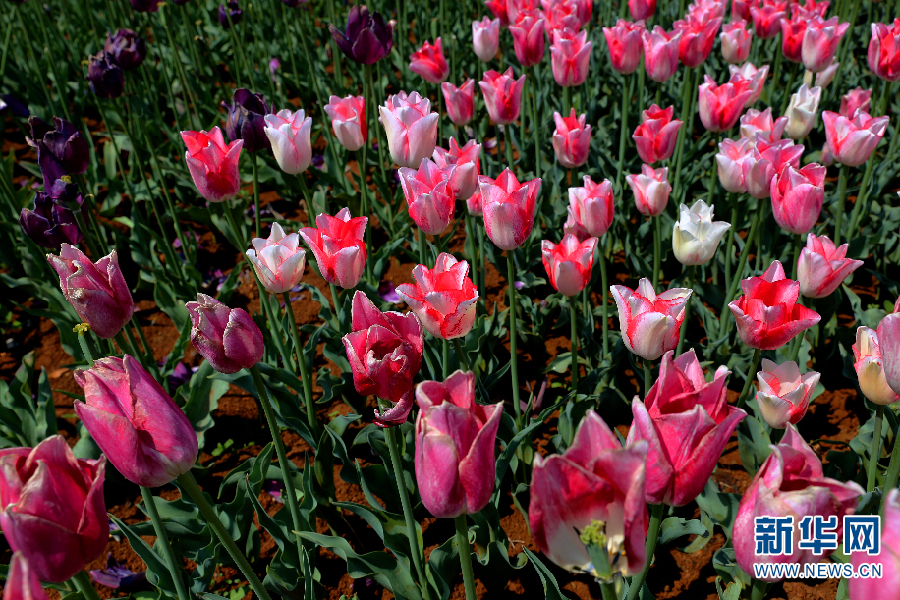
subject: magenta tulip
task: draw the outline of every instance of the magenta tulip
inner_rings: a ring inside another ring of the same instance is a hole
[[[615,205],[612,186],[608,179],[596,185],[587,174],[583,179],[584,187],[570,187],[568,191],[569,198],[568,217],[564,227],[564,234],[573,234],[582,242],[591,237],[598,238],[606,233],[613,222]]]
[[[456,166],[452,165],[442,168],[428,158],[423,158],[418,169],[401,168],[399,173],[401,185],[408,204],[410,217],[425,234],[437,235],[443,232],[449,225],[453,217],[455,198],[450,182],[455,174]]]
[[[762,0],[762,5],[757,7],[756,3],[752,3],[749,9],[756,34],[762,39],[770,39],[776,37],[781,31],[781,25],[782,21],[789,19],[788,10],[792,0]]]
[[[471,79],[467,79],[462,85],[458,87],[449,82],[445,82],[441,83],[441,90],[445,101],[446,107],[447,115],[454,124],[458,126],[463,126],[468,124],[474,119],[474,96],[475,82]]]
[[[221,130],[214,126],[210,132],[181,131],[181,135],[188,149],[185,155],[185,160],[197,190],[209,202],[221,202],[236,196],[241,186],[238,162],[243,143],[243,139],[236,139],[226,146]]]
[[[859,110],[849,118],[830,111],[824,111],[822,117],[825,124],[825,130],[827,143],[836,160],[844,165],[855,167],[864,164],[873,153],[877,145],[887,130],[888,116],[873,118],[869,114]]]
[[[535,213],[535,203],[541,184],[540,177],[520,184],[513,173],[507,167],[496,180],[479,181],[482,198],[483,213],[486,231],[492,242],[501,249],[512,250],[518,247],[527,240],[533,230]]]
[[[643,36],[645,29],[643,22],[633,23],[619,18],[615,27],[604,27],[603,32],[606,40],[611,62],[613,69],[622,74],[631,74],[638,68],[643,51]]]
[[[519,12],[514,23],[510,23],[509,30],[512,35],[515,55],[523,68],[533,67],[543,61],[545,50],[545,34],[544,21],[539,12],[529,10]]]
[[[571,87],[583,84],[587,78],[589,72],[592,43],[587,40],[587,30],[576,33],[569,29],[564,29],[553,32],[550,50],[551,56],[551,66],[554,79],[559,86],[566,87]]]
[[[721,18],[716,18],[709,20],[704,20],[688,15],[686,19],[674,22],[674,28],[682,33],[679,45],[679,58],[686,67],[695,68],[702,64],[710,53],[721,23]]]
[[[679,131],[682,125],[682,121],[673,118],[674,112],[674,106],[662,109],[654,103],[650,108],[642,112],[642,122],[636,129],[632,137],[635,141],[638,153],[642,161],[649,164],[670,158],[674,151]]]
[[[826,236],[817,237],[812,233],[808,233],[807,244],[801,251],[798,263],[798,278],[800,282],[800,290],[802,295],[809,298],[823,298],[832,294],[850,274],[863,265],[863,261],[846,258],[848,245],[844,244],[838,247]]]
[[[771,182],[771,199],[774,218],[781,228],[791,233],[801,235],[807,233],[814,227],[822,208],[824,200],[824,181],[826,170],[824,166],[812,163],[797,170],[790,164],[785,164],[778,175]]]
[[[513,78],[513,72],[511,66],[503,74],[490,70],[484,73],[483,80],[478,84],[484,97],[485,106],[492,121],[496,124],[510,124],[515,122],[518,118],[521,110],[522,96],[525,80],[525,74],[517,80]]]
[[[794,63],[802,63],[803,40],[806,32],[809,19],[795,15],[790,19],[783,19],[780,24],[782,35],[782,53],[785,59]]]
[[[871,71],[882,80],[892,82],[900,81],[900,19],[895,19],[893,23],[887,25],[880,23],[872,23],[872,35],[867,54],[868,65]]]
[[[265,126],[263,130],[271,145],[272,151],[277,163],[283,172],[292,175],[296,175],[307,170],[311,161],[312,155],[310,136],[312,124],[312,117],[307,117],[302,109],[295,112],[285,109],[275,114],[266,114],[264,118]]]
[[[679,63],[679,50],[682,33],[678,29],[668,32],[656,25],[651,32],[643,31],[643,38],[646,76],[656,82],[664,82],[674,75]]]
[[[711,132],[722,132],[730,130],[737,122],[754,93],[749,82],[742,80],[719,85],[706,74],[703,83],[699,87],[699,112],[701,121],[706,129]]]
[[[409,67],[411,71],[419,75],[429,83],[439,83],[446,80],[450,73],[450,69],[445,58],[442,47],[441,38],[437,37],[434,44],[432,44],[426,40],[420,49],[413,52],[410,56],[411,61]]]
[[[592,237],[581,243],[574,235],[566,234],[559,244],[554,244],[547,239],[541,241],[542,260],[550,282],[553,287],[564,296],[571,297],[582,291],[590,281],[594,253],[599,239]]]
[[[726,191],[737,193],[742,193],[748,191],[743,176],[743,164],[750,159],[755,149],[750,139],[742,137],[736,141],[727,138],[719,143],[719,151],[716,155],[718,177],[721,184]]]
[[[862,110],[863,112],[870,113],[871,109],[872,89],[865,89],[857,87],[842,96],[839,114],[845,117],[852,119],[857,110]]]
[[[203,294],[197,294],[197,301],[188,302],[185,306],[189,313],[192,321],[191,340],[194,347],[217,371],[224,373],[235,373],[243,368],[250,368],[260,361],[264,352],[264,342],[260,330],[247,311],[239,308],[232,309],[215,299]]]
[[[628,0],[629,9],[632,19],[636,21],[641,20],[646,20],[653,16],[656,6],[656,0]]]
[[[587,114],[577,116],[573,107],[569,116],[563,117],[556,111],[553,115],[556,126],[551,141],[557,159],[564,168],[576,168],[586,163],[589,156],[591,136],[591,126],[586,124]]]
[[[469,266],[466,261],[459,261],[449,253],[442,253],[437,256],[434,268],[430,269],[420,264],[413,269],[414,284],[400,284],[395,291],[410,307],[417,316],[425,329],[435,337],[447,340],[465,337],[471,330],[475,321],[478,296],[478,291],[468,274]]]
[[[11,558],[2,597],[3,600],[49,600],[36,573],[29,564],[28,560],[22,552],[14,552]]]
[[[357,285],[363,273],[367,257],[367,251],[364,238],[368,217],[351,218],[350,210],[346,206],[333,216],[321,214],[316,217],[316,228],[307,227],[300,230],[299,234],[314,255],[321,275],[328,283],[337,285],[345,289],[351,289]]]

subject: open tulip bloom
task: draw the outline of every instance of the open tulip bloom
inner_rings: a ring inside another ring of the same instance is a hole
[[[406,302],[417,316],[426,330],[436,337],[448,340],[466,336],[475,322],[478,292],[468,274],[469,264],[464,261],[458,261],[451,254],[441,253],[437,258],[434,269],[429,269],[423,265],[417,265],[412,272],[417,284],[402,284],[396,287],[397,294]]]
[[[650,361],[656,360],[666,352],[674,350],[678,343],[680,328],[685,316],[685,307],[692,293],[691,289],[679,288],[669,289],[657,295],[648,279],[642,278],[636,291],[616,284],[610,288],[618,308],[623,341],[629,351]]]

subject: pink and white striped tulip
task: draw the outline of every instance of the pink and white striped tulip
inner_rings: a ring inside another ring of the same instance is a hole
[[[754,94],[750,82],[744,80],[732,81],[719,85],[706,74],[703,83],[699,87],[698,105],[701,121],[706,129],[711,132],[721,132],[730,130],[736,123]]]
[[[464,146],[460,147],[455,138],[451,137],[449,141],[449,149],[436,147],[432,158],[437,166],[442,169],[452,166],[457,167],[450,178],[450,186],[457,200],[467,200],[478,191],[478,184],[480,173],[479,156],[481,145],[470,139]]]
[[[337,140],[348,150],[354,152],[362,148],[368,137],[365,97],[361,96],[348,96],[344,98],[332,95],[328,104],[323,108],[332,121],[332,129]]]
[[[806,413],[821,375],[813,370],[802,375],[795,361],[787,361],[779,365],[765,358],[762,361],[762,370],[758,372],[759,389],[756,394],[759,412],[762,417],[769,426],[778,429],[783,429],[790,424],[796,424]]]
[[[414,168],[433,153],[436,143],[439,115],[431,110],[430,101],[416,92],[409,94],[401,90],[398,94],[389,96],[384,106],[379,106],[380,120],[385,129],[390,156],[399,167]]]
[[[758,7],[753,3],[749,8],[755,31],[758,36],[762,39],[770,39],[776,37],[781,31],[781,21],[789,19],[788,10],[792,0],[762,0],[762,5]]]
[[[526,241],[531,234],[534,224],[536,198],[542,182],[540,178],[520,183],[512,172],[507,168],[493,181],[487,178],[480,180],[479,184],[482,197],[482,208],[486,231],[492,242],[502,250],[513,250]]]
[[[352,219],[349,208],[345,207],[333,216],[321,214],[316,217],[316,228],[303,228],[298,232],[315,257],[321,275],[328,283],[337,285],[344,289],[351,289],[357,285],[363,273],[367,257],[367,252],[364,236],[368,218],[360,216]]]
[[[737,140],[725,139],[719,143],[719,151],[716,156],[719,181],[726,191],[737,193],[742,193],[748,191],[743,176],[743,165],[751,156],[755,149],[750,139],[742,137]]]
[[[674,152],[679,130],[682,125],[681,120],[673,119],[674,111],[674,106],[662,109],[654,103],[650,108],[642,112],[642,122],[636,129],[632,137],[635,141],[638,153],[642,161],[649,164],[670,158]]]
[[[771,143],[780,140],[788,121],[787,117],[780,117],[773,119],[771,106],[764,110],[750,109],[740,117],[740,131],[741,137],[750,139],[752,144],[755,146],[759,138]]]
[[[583,179],[584,187],[570,187],[568,191],[569,196],[568,217],[564,227],[564,233],[574,235],[582,242],[591,237],[599,237],[605,234],[613,222],[614,214],[614,200],[611,182],[607,179],[598,184],[594,183],[589,176],[585,175]]]
[[[557,84],[563,87],[571,87],[583,84],[587,78],[589,72],[592,42],[587,41],[587,30],[577,33],[570,29],[555,30],[552,35],[552,43],[550,48],[552,73]]]
[[[643,22],[634,23],[619,18],[615,27],[604,27],[603,32],[606,40],[611,62],[613,69],[622,74],[631,74],[638,68],[643,51],[644,43],[642,39],[645,29]]]
[[[809,298],[823,298],[831,295],[851,273],[863,265],[863,261],[845,258],[849,246],[845,244],[838,247],[826,236],[816,237],[812,232],[807,235],[807,245],[801,251],[798,262],[798,278],[800,282],[800,290],[802,295]]]
[[[525,80],[524,74],[518,80],[514,79],[511,66],[502,74],[492,70],[485,72],[482,81],[478,83],[484,98],[485,106],[492,121],[496,124],[510,124],[515,122],[519,117],[521,109],[522,96]]]
[[[857,110],[861,110],[869,114],[871,110],[872,89],[865,89],[858,87],[842,95],[839,114],[851,119]]]
[[[857,330],[855,343],[852,347],[855,359],[854,367],[858,377],[858,382],[861,390],[867,399],[876,404],[884,406],[891,404],[900,400],[900,395],[889,386],[885,377],[884,364],[877,331],[865,326],[860,326]]]
[[[738,68],[736,65],[729,65],[729,82],[737,84],[744,82],[748,84],[753,93],[747,101],[746,105],[750,105],[758,101],[762,92],[769,69],[769,65],[763,65],[757,69],[751,62],[746,62]]]
[[[420,49],[413,52],[410,56],[411,61],[409,67],[411,71],[418,74],[429,83],[439,83],[445,81],[449,75],[450,70],[443,52],[441,38],[437,37],[434,44],[432,44],[426,40]]]
[[[838,23],[838,17],[833,17],[824,22],[821,18],[811,19],[808,23],[803,39],[802,48],[802,61],[805,68],[815,73],[823,71],[829,67],[834,59],[841,39],[850,27],[849,23]]]
[[[900,589],[900,491],[893,489],[887,492],[882,518],[883,528],[881,532],[881,545],[880,552],[872,556],[865,552],[854,552],[850,557],[850,561],[857,574],[864,563],[870,565],[877,564],[881,566],[881,577],[874,577],[870,579],[856,578],[848,579],[848,592],[850,600],[865,600],[877,597],[882,589]]]
[[[736,64],[742,63],[748,59],[752,44],[752,31],[747,29],[747,22],[743,20],[738,20],[724,25],[719,36],[721,43],[722,54],[724,59],[727,63]]]
[[[710,20],[702,20],[689,14],[685,19],[674,22],[674,28],[682,33],[679,45],[679,58],[684,65],[689,68],[696,68],[704,62],[711,51],[722,20],[718,17]]]
[[[610,290],[617,304],[624,345],[629,351],[648,360],[656,360],[665,353],[676,348],[679,338],[680,328],[685,316],[684,312],[693,290],[682,288],[674,288],[657,295],[648,279],[642,278],[636,291],[621,285],[610,286]]]
[[[445,82],[441,83],[441,90],[443,94],[446,106],[447,115],[454,124],[458,126],[464,126],[470,123],[474,117],[474,96],[475,82],[471,79],[467,79],[461,86],[457,87],[453,84],[449,82]]]
[[[574,107],[568,117],[562,117],[558,112],[554,112],[553,116],[556,126],[551,141],[557,159],[564,168],[576,168],[586,163],[589,156],[591,136],[591,126],[586,123],[587,115],[583,114],[577,117]]]
[[[492,20],[488,17],[484,17],[481,21],[473,21],[472,26],[473,44],[475,53],[481,62],[489,62],[495,57],[499,49],[500,20],[496,18]]]
[[[773,215],[779,226],[786,231],[800,235],[808,233],[815,225],[822,208],[824,199],[824,182],[826,167],[811,162],[798,170],[791,164],[785,164],[777,176],[771,180],[770,189]]]
[[[538,11],[523,10],[518,13],[515,21],[509,25],[509,30],[512,35],[515,55],[523,68],[532,67],[542,62],[545,51],[545,33],[544,20]]]
[[[196,187],[201,196],[211,202],[222,202],[235,196],[240,190],[241,183],[238,165],[240,153],[243,146],[243,139],[237,139],[226,145],[221,130],[214,126],[209,132],[182,131],[181,135],[187,147],[185,160]]]
[[[867,54],[868,65],[873,74],[885,81],[892,82],[900,81],[900,19],[895,19],[892,24],[872,23],[872,35]]]
[[[275,159],[282,171],[291,175],[296,175],[307,170],[311,161],[312,153],[310,138],[312,121],[311,117],[306,117],[303,109],[293,112],[287,109],[283,109],[274,115],[268,114],[264,116],[265,127],[264,132],[270,142]]]
[[[245,252],[263,288],[271,294],[281,294],[290,290],[300,283],[305,270],[306,262],[306,251],[299,247],[299,233],[293,233],[286,235],[280,224],[274,223],[271,228],[269,238],[253,238],[252,243],[253,247]]]
[[[471,331],[476,317],[476,306],[479,292],[468,275],[469,266],[466,261],[459,261],[449,253],[442,253],[437,256],[434,268],[430,269],[423,265],[418,265],[412,270],[416,284],[402,284],[396,287],[397,294],[406,302],[417,316],[425,329],[434,336],[447,340],[463,337]]]
[[[855,167],[864,164],[872,154],[886,131],[889,117],[885,116],[874,118],[867,113],[860,110],[849,118],[830,111],[824,111],[822,116],[825,124],[825,130],[827,143],[836,160],[844,165]]]
[[[641,214],[654,217],[660,215],[665,210],[671,190],[671,185],[667,182],[668,167],[654,169],[644,163],[641,174],[631,174],[625,177],[633,192],[637,209]]]
[[[669,79],[676,72],[679,62],[679,49],[682,32],[678,30],[667,32],[657,25],[651,32],[643,31],[643,39],[646,75],[654,82],[663,82]]]
[[[590,281],[594,253],[599,239],[593,237],[581,242],[572,234],[566,234],[559,244],[554,244],[547,239],[541,241],[542,260],[550,282],[553,287],[564,296],[571,297],[581,292]]]
[[[457,167],[453,165],[441,168],[429,158],[423,158],[418,169],[402,167],[399,172],[400,180],[408,206],[410,217],[425,234],[438,235],[446,229],[452,219],[455,206],[455,198],[451,183]]]

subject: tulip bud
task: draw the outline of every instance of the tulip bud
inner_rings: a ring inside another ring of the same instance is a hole
[[[752,43],[752,32],[747,30],[747,22],[743,20],[737,20],[723,26],[722,31],[719,36],[721,41],[722,54],[725,61],[732,64],[739,64],[744,62],[748,59]]]
[[[544,21],[539,12],[531,10],[524,10],[519,12],[515,19],[509,26],[509,30],[512,35],[515,55],[523,68],[533,67],[543,61],[545,50],[545,34]]]
[[[239,7],[238,0],[226,0],[225,4],[220,4],[218,10],[218,19],[220,26],[224,29],[228,29],[233,25],[237,25],[242,19],[242,11]]]
[[[665,210],[672,187],[667,181],[668,167],[653,170],[649,165],[643,164],[641,174],[630,174],[625,178],[631,188],[635,198],[636,206],[640,213],[649,216],[659,216]]]
[[[219,372],[228,374],[235,373],[243,368],[251,368],[262,359],[264,351],[264,342],[261,332],[248,313],[240,308],[232,309],[211,297],[198,293],[196,302],[188,302],[185,306],[192,320],[191,340],[198,353],[202,356]]]
[[[863,265],[863,261],[846,259],[848,244],[836,248],[832,241],[826,236],[817,237],[809,232],[807,239],[807,245],[801,251],[798,263],[798,278],[800,282],[800,291],[807,298],[823,298],[828,296],[854,271]]]
[[[892,24],[872,23],[872,35],[868,49],[867,59],[869,68],[876,76],[885,81],[892,82],[900,81],[900,44],[898,40],[900,36],[900,24],[895,20]]]
[[[431,111],[430,101],[422,97],[417,91],[408,95],[402,91],[397,94],[389,96],[384,106],[379,106],[380,120],[385,129],[391,158],[401,167],[414,168],[433,153],[436,142],[439,115]]]
[[[232,142],[239,139],[245,141],[243,146],[249,153],[272,147],[270,141],[265,133],[266,121],[265,117],[272,114],[272,110],[262,94],[254,93],[245,88],[239,88],[233,94],[233,104],[222,102],[228,114],[225,129]],[[291,112],[282,111],[281,119],[286,121]]]
[[[827,143],[836,160],[842,164],[853,167],[859,166],[865,163],[874,151],[878,143],[886,131],[889,118],[885,116],[874,118],[862,111],[858,111],[849,118],[830,111],[824,111],[822,116],[825,124],[825,130]]]
[[[99,98],[112,99],[120,97],[124,91],[124,73],[113,55],[105,51],[101,51],[94,55],[89,56],[87,76],[92,90]]]
[[[685,317],[684,311],[693,290],[682,288],[674,288],[657,295],[648,279],[642,278],[636,291],[620,285],[611,286],[610,290],[617,304],[623,341],[629,351],[648,360],[655,360],[670,350],[674,350],[678,343],[680,327]]]
[[[771,182],[770,191],[774,218],[780,227],[788,232],[800,235],[809,232],[815,224],[821,211],[824,200],[824,180],[827,168],[812,162],[797,171],[791,164],[786,164]]]
[[[146,44],[143,38],[139,37],[132,29],[122,28],[113,33],[107,35],[104,50],[115,58],[122,70],[127,71],[135,69],[139,67],[143,61],[146,55]]]
[[[888,315],[882,320],[877,329],[878,340],[881,348],[884,364],[884,370],[886,381],[892,390],[900,395],[900,313],[895,312]]]
[[[714,254],[720,241],[732,224],[722,221],[713,221],[713,206],[705,204],[702,200],[698,200],[690,209],[684,204],[680,204],[680,219],[675,223],[673,231],[673,251],[678,261],[684,265],[702,265],[709,261]]]
[[[44,180],[44,189],[47,193],[56,181],[66,175],[83,174],[87,168],[89,157],[89,147],[82,133],[71,123],[58,117],[53,117],[53,126],[34,116],[28,118],[30,137],[25,137],[28,144],[36,149],[38,156],[38,161]]]
[[[450,183],[456,171],[456,165],[441,168],[425,157],[421,162],[419,169],[401,168],[399,173],[402,188],[408,204],[410,217],[425,234],[437,235],[443,232],[449,225],[452,219],[455,206],[455,197]]]
[[[798,365],[793,361],[788,361],[779,365],[767,359],[762,359],[762,371],[758,372],[759,391],[755,394],[761,416],[769,426],[778,429],[784,429],[789,424],[796,424],[806,413],[820,377],[819,373],[811,371],[801,376]]]
[[[651,32],[643,31],[643,42],[646,74],[652,81],[663,82],[669,79],[677,70],[679,59],[679,49],[682,32],[676,29],[671,32],[667,32],[657,25]]]
[[[474,324],[478,297],[478,291],[468,274],[469,266],[466,261],[459,261],[450,254],[442,253],[437,257],[434,269],[429,269],[424,265],[417,265],[412,271],[417,284],[402,284],[396,287],[397,294],[405,301],[419,318],[424,328],[435,337],[447,340],[463,337],[468,334]]]
[[[650,108],[642,112],[642,122],[636,129],[632,137],[635,141],[639,155],[642,161],[649,164],[670,158],[674,151],[678,133],[682,125],[681,120],[673,119],[674,111],[674,106],[662,109],[654,103]]]
[[[603,32],[606,40],[613,69],[624,75],[633,73],[639,65],[643,50],[644,43],[642,39],[645,31],[643,22],[633,23],[619,18],[615,27],[604,27]]]
[[[263,288],[273,294],[280,294],[288,291],[298,285],[304,273],[306,262],[304,250],[299,248],[299,236],[296,232],[286,236],[280,224],[274,222],[268,239],[256,238],[252,239],[253,249],[248,249],[246,253]]]
[[[496,18],[492,20],[488,17],[484,17],[481,22],[473,21],[472,26],[473,43],[476,56],[483,62],[490,62],[497,54],[499,47],[500,20]]]
[[[570,29],[553,31],[551,49],[551,64],[553,76],[557,84],[563,87],[571,87],[583,84],[587,78],[589,72],[592,43],[587,40],[587,30],[576,34]]]
[[[446,106],[447,115],[454,124],[458,126],[463,126],[468,124],[474,119],[474,94],[475,82],[471,79],[467,79],[462,85],[457,88],[454,84],[447,82],[441,83],[441,90],[443,94]]]
[[[296,175],[307,170],[310,164],[312,153],[310,139],[312,119],[305,116],[303,109],[293,112],[284,108],[275,115],[269,114],[264,115],[264,132],[271,145],[275,159],[282,171],[291,175]]]
[[[818,106],[821,96],[821,88],[815,87],[811,89],[804,83],[797,92],[793,94],[785,114],[787,118],[787,125],[785,129],[787,136],[794,139],[804,138],[811,132],[816,122]]]
[[[449,74],[450,70],[443,53],[441,39],[439,36],[433,45],[427,41],[424,41],[422,47],[418,50],[412,53],[410,57],[411,62],[409,66],[411,71],[418,74],[429,83],[439,83],[446,80]]]
[[[883,356],[880,347],[878,333],[869,327],[861,326],[857,330],[855,343],[852,347],[855,359],[854,368],[857,374],[860,388],[865,397],[875,404],[885,406],[896,402],[900,397],[888,384],[885,376]]]
[[[850,560],[855,572],[859,573],[863,563],[871,566],[880,565],[881,577],[865,578],[849,578],[847,587],[850,600],[863,600],[879,597],[879,593],[887,586],[896,586],[900,580],[900,491],[894,489],[887,491],[882,518],[883,528],[880,534],[881,547],[880,552],[873,556],[866,552],[857,551],[851,554]]]
[[[568,217],[564,227],[564,233],[574,235],[582,242],[591,237],[599,237],[605,234],[612,224],[614,216],[614,200],[612,186],[609,180],[605,180],[599,184],[594,184],[589,175],[583,177],[584,187],[570,187],[568,191],[569,196]]]
[[[239,156],[245,140],[237,139],[226,145],[220,129],[216,126],[209,132],[182,131],[181,135],[188,149],[185,155],[187,165],[199,193],[209,202],[222,202],[235,196],[240,190]]]
[[[332,95],[324,110],[332,120],[332,126],[335,137],[347,150],[354,152],[362,148],[368,138],[365,97],[359,96],[349,96],[342,98]]]
[[[573,107],[569,116],[563,117],[556,111],[553,116],[556,127],[551,139],[555,154],[561,165],[566,168],[576,168],[586,163],[588,158],[590,148],[591,126],[586,124],[587,114],[577,116]]]
[[[16,552],[12,555],[2,596],[3,600],[48,600],[47,594],[43,589],[38,576],[30,566],[28,560],[22,552]]]
[[[449,150],[436,147],[433,154],[433,159],[436,165],[443,170],[449,167],[455,167],[450,177],[449,184],[455,198],[459,200],[467,200],[477,192],[480,173],[479,155],[481,146],[471,139],[461,148],[455,138],[451,137],[449,141]]]
[[[526,241],[531,234],[534,224],[536,198],[541,186],[541,178],[521,183],[507,167],[494,181],[486,180],[479,183],[482,196],[484,220],[487,234],[493,243],[501,249],[510,250],[517,248]]]
[[[551,285],[564,296],[569,297],[576,295],[586,287],[590,280],[594,252],[598,242],[598,238],[592,237],[581,243],[574,235],[566,234],[558,245],[546,240],[541,242],[543,264],[547,273]]]
[[[484,73],[483,80],[478,84],[484,97],[485,106],[492,121],[496,124],[510,124],[515,122],[519,117],[521,109],[522,95],[526,75],[522,75],[517,81],[513,77],[513,72],[511,66],[503,74],[490,70]]]

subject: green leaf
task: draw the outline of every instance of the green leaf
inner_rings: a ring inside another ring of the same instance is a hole
[[[539,558],[530,551],[527,547],[523,547],[524,552],[527,556],[529,560],[534,566],[537,573],[543,585],[546,600],[566,600],[566,598],[562,593],[554,576],[546,566],[541,562]]]
[[[668,517],[661,524],[658,544],[666,544],[680,537],[687,535],[699,535],[703,537],[709,537],[710,533],[700,520],[695,519],[689,520],[678,517]]]

